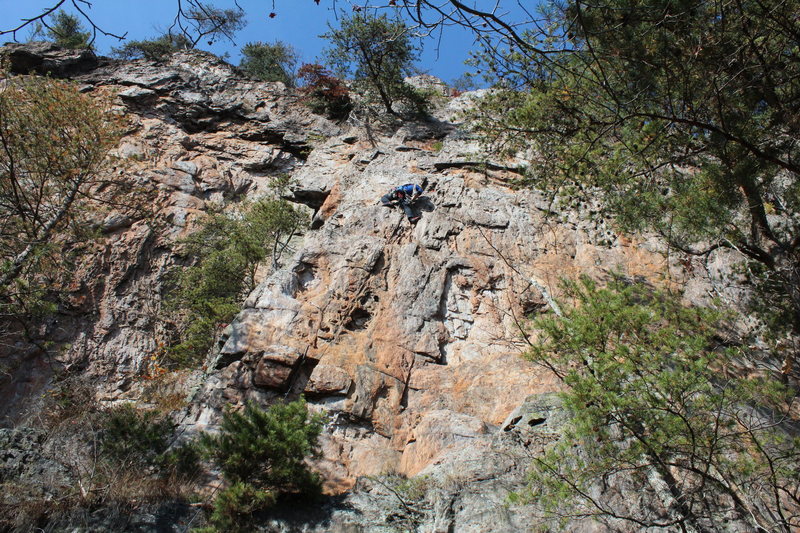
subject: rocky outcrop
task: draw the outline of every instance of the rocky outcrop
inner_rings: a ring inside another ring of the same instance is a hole
[[[2,50],[2,64],[8,68],[9,72],[16,74],[37,74],[58,77],[69,77],[92,70],[99,64],[98,57],[89,49],[64,49],[50,42],[34,42],[30,43],[6,43]]]
[[[452,100],[431,119],[368,138],[358,126],[319,145],[293,174],[294,200],[315,208],[314,222],[292,260],[249,295],[240,314],[222,335],[213,372],[197,397],[188,421],[194,430],[214,425],[223,406],[304,394],[312,405],[332,417],[324,438],[324,457],[320,465],[333,492],[350,489],[359,477],[391,473],[404,476],[420,475],[472,442],[493,436],[509,414],[530,395],[558,389],[553,376],[521,358],[527,343],[522,331],[528,315],[550,311],[548,301],[559,294],[559,279],[587,275],[602,279],[611,270],[656,281],[671,269],[653,243],[635,241],[615,234],[608,223],[594,216],[593,206],[571,205],[568,197],[555,204],[538,192],[510,187],[518,162],[485,160],[476,141],[448,120],[470,96]],[[423,218],[412,226],[400,211],[381,206],[377,199],[394,185],[410,182],[425,185],[426,193],[415,206]],[[672,277],[682,275],[676,266]]]

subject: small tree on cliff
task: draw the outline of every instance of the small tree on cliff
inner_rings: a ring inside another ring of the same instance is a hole
[[[414,44],[408,27],[399,19],[392,20],[385,15],[378,15],[363,13],[356,13],[351,16],[343,16],[338,29],[329,26],[330,31],[321,36],[331,42],[332,48],[326,51],[326,58],[342,77],[351,76],[367,96],[377,98],[387,112],[393,115],[397,114],[393,107],[394,103],[399,101],[419,107],[420,101],[413,88],[403,82],[403,78],[412,73],[414,61],[419,58],[419,47]]]
[[[29,313],[43,295],[57,292],[67,273],[63,268],[70,246],[86,239],[84,218],[87,213],[98,208],[97,196],[101,193],[106,200],[124,191],[123,183],[105,176],[108,152],[119,140],[121,129],[117,119],[88,95],[81,94],[74,85],[41,77],[15,77],[7,79],[0,96],[0,312],[19,317],[19,313]]]
[[[296,78],[294,71],[297,60],[297,53],[291,46],[276,40],[273,44],[258,42],[245,44],[241,51],[243,56],[239,66],[250,76],[261,81],[276,81],[284,83],[288,87],[294,87]]]
[[[79,18],[60,9],[47,24],[46,36],[58,45],[67,48],[75,49],[84,48],[91,48],[91,33],[84,28]]]
[[[168,358],[179,366],[188,366],[198,362],[212,345],[218,326],[229,322],[239,310],[242,296],[254,288],[258,266],[269,257],[274,269],[278,266],[280,257],[292,237],[306,221],[306,215],[283,199],[263,199],[248,206],[240,216],[213,214],[205,218],[200,229],[183,241],[183,255],[194,264],[176,272],[166,298],[170,322],[176,327],[176,343],[168,350]]]

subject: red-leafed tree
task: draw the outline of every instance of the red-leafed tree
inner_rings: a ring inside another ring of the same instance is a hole
[[[331,118],[338,119],[346,117],[352,108],[352,103],[347,86],[338,78],[333,76],[331,72],[321,65],[317,64],[303,64],[298,72],[298,77],[304,85],[300,89],[305,101],[314,112],[326,115]]]

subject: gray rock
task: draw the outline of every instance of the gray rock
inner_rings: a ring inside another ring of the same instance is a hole
[[[0,49],[0,53],[8,62],[9,71],[16,74],[25,74],[36,73],[44,75],[51,75],[57,77],[67,77],[92,70],[99,64],[98,59],[92,50],[85,49],[63,49],[50,42],[33,42],[29,43],[7,43]]]
[[[119,92],[117,96],[124,102],[130,103],[141,102],[155,98],[156,92],[150,89],[137,86],[133,86]]]

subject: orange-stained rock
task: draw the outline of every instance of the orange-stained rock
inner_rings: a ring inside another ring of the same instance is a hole
[[[253,382],[255,386],[277,389],[284,389],[290,384],[289,380],[296,370],[301,358],[302,354],[289,350],[282,353],[268,353],[262,356],[258,362],[254,372]]]

